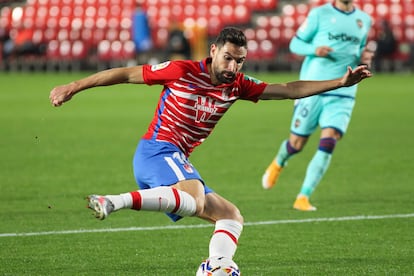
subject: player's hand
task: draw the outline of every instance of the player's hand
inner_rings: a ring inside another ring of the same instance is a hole
[[[315,55],[321,57],[325,57],[329,55],[329,53],[333,51],[333,49],[327,46],[320,46],[318,47],[317,47],[315,51]]]
[[[52,89],[52,90],[49,97],[51,104],[56,107],[61,105],[65,102],[70,100],[74,94],[74,85],[70,84],[59,86],[58,86]]]
[[[361,65],[352,70],[352,68],[348,66],[347,71],[343,77],[341,81],[341,82],[345,87],[354,85],[358,83],[362,80],[366,78],[371,77],[372,75],[371,71],[368,69],[366,65]]]

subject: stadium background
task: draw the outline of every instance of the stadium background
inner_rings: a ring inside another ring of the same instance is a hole
[[[12,1],[1,0],[1,26],[16,28],[34,10],[29,4],[39,3],[39,11],[31,18],[46,29],[33,29],[50,46],[62,45],[44,57],[29,56],[0,63],[0,275],[194,275],[197,267],[208,252],[208,242],[214,227],[192,217],[174,224],[163,215],[149,212],[118,212],[106,221],[97,221],[85,207],[84,196],[93,193],[121,193],[135,188],[130,163],[137,141],[148,126],[159,96],[159,87],[154,86],[143,89],[128,85],[100,88],[78,96],[73,101],[59,108],[52,107],[47,99],[53,87],[85,76],[98,68],[126,64],[137,60],[118,56],[110,65],[98,56],[97,40],[80,39],[80,44],[62,38],[78,34],[80,21],[85,37],[109,35],[108,29],[100,29],[88,12],[99,14],[98,10],[120,14],[119,1],[88,0]],[[246,223],[235,258],[244,275],[412,275],[414,270],[413,255],[414,203],[413,199],[414,157],[413,136],[413,72],[390,73],[376,73],[372,78],[360,84],[358,98],[349,132],[337,150],[332,169],[328,172],[313,200],[319,211],[310,213],[296,212],[291,207],[307,165],[318,142],[318,136],[313,137],[301,157],[290,160],[291,168],[282,175],[280,185],[269,191],[262,191],[260,177],[274,149],[287,134],[293,102],[289,101],[249,103],[241,101],[234,105],[208,140],[193,153],[192,161],[211,187],[237,205],[243,213]],[[234,1],[248,5],[249,22],[240,25],[252,39],[250,49],[256,45],[279,47],[269,58],[257,57],[247,64],[249,69],[260,70],[254,77],[271,82],[283,82],[297,79],[299,61],[289,55],[282,43],[258,43],[263,38],[292,33],[292,28],[285,30],[284,24],[292,24],[296,11],[317,2],[279,1],[273,6],[258,10],[260,1]],[[393,61],[401,71],[412,71],[408,50],[412,41],[412,1],[367,1],[359,2],[374,14],[385,12],[394,25],[400,48]],[[169,13],[195,10],[177,0],[160,2],[152,11]],[[163,21],[149,18],[154,43],[158,34],[165,39],[167,28],[154,25]],[[68,20],[59,4],[66,3],[66,11],[82,11],[84,20]],[[214,10],[230,7],[227,0],[215,1],[187,1],[195,5],[214,3]],[[90,45],[80,59],[72,55],[76,45]],[[213,34],[204,33],[205,40],[200,40],[200,56]],[[119,31],[118,47],[122,37],[130,35],[128,28]],[[163,43],[148,54],[162,55]],[[44,20],[52,11],[61,15],[51,18],[48,25]],[[69,24],[71,29],[62,29],[55,24]],[[172,9],[166,8],[170,2],[180,4]],[[118,22],[105,17],[100,23]],[[267,70],[287,70],[292,72],[264,72]],[[123,20],[129,27],[129,14]],[[48,35],[56,36],[49,43]]]
[[[208,53],[208,45],[223,26],[234,25],[244,29],[249,40],[249,55],[245,70],[296,70],[300,63],[300,58],[289,53],[287,47],[291,38],[311,7],[322,4],[331,0],[290,1],[276,0],[97,0],[38,0],[16,1],[1,0],[0,25],[3,30],[13,36],[21,29],[30,29],[33,42],[37,44],[41,43],[47,47],[43,56],[20,56],[1,61],[1,70],[59,71],[94,70],[110,67],[161,61],[166,47],[171,26],[176,23],[183,29],[192,46],[194,59],[200,59]],[[391,65],[387,67],[397,71],[413,69],[414,21],[414,0],[357,0],[356,4],[374,18],[374,25],[369,39],[375,42],[380,19],[388,19],[398,42],[397,52],[391,58]],[[140,8],[147,16],[152,46],[145,50],[138,49],[132,31],[134,13]]]

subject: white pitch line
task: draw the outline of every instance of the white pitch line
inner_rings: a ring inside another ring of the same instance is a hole
[[[203,228],[212,227],[212,224],[200,224],[196,225],[171,225],[163,226],[141,227],[117,228],[89,229],[72,230],[54,231],[37,232],[15,233],[0,233],[0,237],[18,237],[37,236],[52,235],[73,234],[111,232],[143,231],[169,230]],[[376,215],[365,215],[341,217],[323,218],[298,219],[280,220],[249,222],[244,223],[244,226],[273,225],[280,224],[308,223],[317,222],[349,221],[358,220],[376,220],[385,219],[406,218],[410,218],[414,217],[414,213],[407,214]]]

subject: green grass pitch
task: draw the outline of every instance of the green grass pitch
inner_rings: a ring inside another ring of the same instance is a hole
[[[122,85],[92,89],[59,108],[52,107],[48,100],[49,91],[55,86],[85,76],[81,73],[55,74],[0,73],[0,275],[194,275],[199,263],[208,255],[208,243],[214,227],[195,218],[188,218],[173,224],[164,214],[144,212],[120,211],[104,221],[97,221],[86,207],[85,196],[91,193],[120,193],[137,189],[132,174],[132,158],[137,142],[145,131],[152,117],[161,87]],[[235,258],[244,275],[412,275],[414,271],[414,148],[412,144],[414,133],[414,74],[409,74],[378,75],[360,84],[357,102],[347,135],[338,143],[330,168],[311,199],[318,208],[318,212],[304,213],[292,210],[293,201],[300,187],[306,167],[317,146],[319,133],[315,134],[301,154],[291,159],[277,186],[269,191],[262,190],[260,181],[263,171],[274,156],[281,141],[287,137],[293,101],[263,101],[257,104],[240,101],[233,106],[218,125],[210,138],[193,153],[191,160],[211,187],[238,206],[245,218],[246,223]],[[266,81],[281,82],[296,80],[297,74],[253,74]]]

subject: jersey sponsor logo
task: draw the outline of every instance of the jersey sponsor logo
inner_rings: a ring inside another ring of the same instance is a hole
[[[354,36],[350,36],[345,33],[335,34],[333,34],[329,32],[328,35],[328,39],[331,40],[335,40],[345,42],[350,42],[356,44],[360,44],[360,40],[358,37]]]
[[[202,122],[209,120],[212,115],[218,110],[215,106],[215,100],[208,97],[203,97],[199,96],[196,103],[195,103],[194,107],[196,111],[196,116],[195,120],[197,123]]]
[[[155,71],[163,69],[167,67],[170,63],[170,61],[168,61],[158,64],[156,64],[151,66],[151,71]]]

